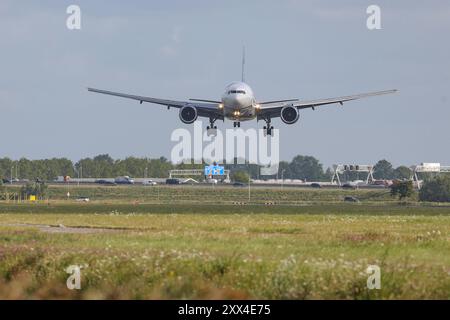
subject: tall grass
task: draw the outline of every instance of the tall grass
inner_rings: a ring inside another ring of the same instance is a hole
[[[450,209],[444,208],[404,207],[395,205],[380,207],[362,205],[292,206],[234,206],[144,205],[61,204],[55,205],[2,205],[0,217],[0,298],[135,299],[155,299],[211,298],[238,299],[446,299],[450,299]],[[82,271],[82,291],[71,291],[66,288],[66,268],[73,264],[86,266]],[[368,290],[366,267],[371,264],[380,265],[382,290]],[[63,232],[65,227],[92,228],[99,231],[94,233]],[[49,233],[40,225],[53,225],[60,233]]]

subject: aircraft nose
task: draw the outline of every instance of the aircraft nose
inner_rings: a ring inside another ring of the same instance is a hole
[[[237,95],[234,97],[234,101],[239,104],[240,104],[246,101],[247,99],[247,97],[243,95]]]
[[[239,103],[239,98],[236,96],[228,96],[226,99],[228,104],[233,105],[235,105]]]

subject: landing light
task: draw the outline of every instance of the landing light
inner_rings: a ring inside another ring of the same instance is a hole
[[[223,107],[223,104],[219,104],[218,107],[219,109],[223,109],[224,105]]]
[[[261,107],[261,105],[260,104],[256,104],[255,107],[255,109],[259,110]]]

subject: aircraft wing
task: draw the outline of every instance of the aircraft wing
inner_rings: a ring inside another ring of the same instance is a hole
[[[312,108],[313,110],[317,107],[325,105],[335,104],[338,103],[342,105],[346,102],[363,98],[394,93],[398,90],[387,90],[385,91],[380,91],[360,94],[347,96],[306,101],[296,100],[292,100],[292,103],[288,103],[273,105],[274,104],[266,105],[260,105],[260,110],[258,114],[258,118],[262,119],[268,117],[272,118],[281,116],[280,115],[282,107],[289,105],[295,107],[299,110],[301,109]]]
[[[122,93],[103,90],[92,88],[88,88],[88,91],[102,94],[120,97],[139,101],[141,104],[144,102],[167,106],[167,107],[180,108],[189,105],[197,108],[198,116],[210,118],[210,117],[218,119],[223,120],[223,113],[219,109],[217,103],[202,103],[190,101],[181,101],[162,99],[143,96],[126,94]]]

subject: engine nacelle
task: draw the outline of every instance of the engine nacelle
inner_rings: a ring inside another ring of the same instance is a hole
[[[290,105],[282,108],[281,111],[280,117],[283,122],[287,124],[293,124],[298,121],[299,117],[299,113],[297,108]]]
[[[182,122],[186,124],[190,124],[196,121],[198,117],[197,109],[195,107],[191,106],[188,105],[181,108],[179,113],[179,117]]]

